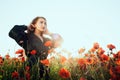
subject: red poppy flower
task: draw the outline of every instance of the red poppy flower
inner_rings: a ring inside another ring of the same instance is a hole
[[[4,58],[9,59],[10,57],[10,55],[8,54],[4,56],[6,57]]]
[[[12,74],[12,78],[18,78],[19,75],[17,71],[14,71]]]
[[[2,56],[0,56],[0,59],[2,59]]]
[[[80,48],[78,51],[79,54],[83,53],[85,50],[85,48]]]
[[[51,46],[52,46],[52,41],[46,41],[44,44],[44,46],[48,46],[46,47]]]
[[[115,62],[116,64],[120,66],[120,59],[117,59]]]
[[[70,74],[71,75],[69,71],[67,69],[63,68],[61,68],[59,72],[59,75],[63,78],[70,78]]]
[[[108,44],[107,47],[108,48],[111,50],[115,48],[117,48],[112,44]]]
[[[60,56],[60,61],[62,64],[67,60],[66,57],[62,56]]]
[[[98,49],[99,47],[99,43],[95,42],[93,45],[93,47],[94,49]]]
[[[109,56],[108,56],[104,54],[103,53],[100,57],[103,62],[109,61],[110,60]]]
[[[119,80],[120,78],[119,73],[120,75],[120,66],[114,66],[116,67],[111,67],[110,69],[110,73],[112,80]]]
[[[98,55],[101,55],[106,51],[102,49],[104,48],[101,47],[99,48],[98,49],[98,53],[97,51]]]
[[[40,60],[40,62],[46,66],[50,66],[48,65],[50,64],[48,59],[43,59],[45,60]]]
[[[78,64],[81,65],[85,65],[86,63],[86,59],[82,58],[81,57],[78,61]]]
[[[21,61],[24,62],[25,62],[25,57],[21,57]]]
[[[80,80],[87,80],[83,77],[81,77]]]
[[[23,53],[24,50],[22,49],[18,49],[15,53],[15,54],[19,54]]]
[[[29,71],[30,69],[29,65],[28,67],[27,65],[25,68],[26,71]]]
[[[93,64],[94,62],[93,58],[87,58],[86,61],[87,64]]]
[[[30,73],[28,72],[25,73],[26,79],[26,80],[30,80]]]
[[[114,58],[120,59],[120,51],[119,51],[115,54],[113,54]]]
[[[36,54],[36,50],[32,50],[30,53],[31,55],[35,55]]]
[[[23,53],[22,53],[17,57],[23,57]]]
[[[85,70],[86,69],[86,65],[87,63],[85,58],[81,58],[78,60],[78,64],[80,67],[80,69]]]
[[[0,65],[4,64],[3,63],[3,59],[0,59]]]

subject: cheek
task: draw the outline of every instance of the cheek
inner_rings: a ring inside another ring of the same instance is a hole
[[[47,31],[47,27],[45,26],[44,30]]]
[[[41,28],[41,25],[40,24],[36,24],[35,27],[36,28]]]

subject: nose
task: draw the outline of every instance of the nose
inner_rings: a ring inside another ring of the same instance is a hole
[[[44,24],[42,24],[42,27],[45,28],[47,26]]]
[[[42,25],[44,28],[46,25],[46,23],[43,22]]]

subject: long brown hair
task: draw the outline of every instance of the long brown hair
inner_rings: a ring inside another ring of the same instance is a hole
[[[39,18],[40,19],[41,18],[45,20],[46,22],[46,18],[41,16],[38,16],[34,18],[28,27],[28,33],[33,33],[35,30],[36,29],[32,26],[35,25]],[[47,23],[46,24],[47,26]]]

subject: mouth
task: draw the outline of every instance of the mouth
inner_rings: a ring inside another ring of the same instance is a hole
[[[44,32],[46,28],[45,27],[41,28],[43,29]]]
[[[45,27],[42,28],[45,29]]]

